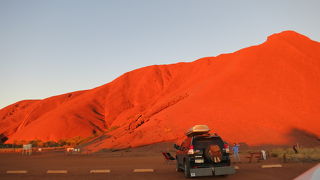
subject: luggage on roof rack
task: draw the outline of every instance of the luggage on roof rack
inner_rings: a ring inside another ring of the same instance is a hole
[[[186,136],[192,136],[196,135],[205,134],[209,133],[210,130],[208,126],[206,125],[195,125],[186,132]]]

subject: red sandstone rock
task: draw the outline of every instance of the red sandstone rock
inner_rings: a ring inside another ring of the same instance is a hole
[[[77,136],[88,137],[94,132],[103,132],[107,131],[111,138],[104,139],[100,142],[91,144],[88,148],[96,150],[103,148],[137,146],[178,139],[184,136],[186,130],[196,124],[206,124],[225,139],[234,142],[245,142],[249,144],[281,144],[292,143],[293,139],[288,135],[296,129],[320,136],[320,43],[292,31],[285,31],[271,36],[262,44],[246,48],[233,53],[199,59],[193,62],[145,67],[126,73],[108,84],[89,90],[70,93],[34,101],[21,101],[0,110],[0,132],[9,137],[8,143],[18,140],[29,140],[33,139],[50,140],[57,140]]]

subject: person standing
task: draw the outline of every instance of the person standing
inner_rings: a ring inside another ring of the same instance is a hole
[[[293,144],[293,149],[296,155],[297,154],[299,153],[299,146],[297,142],[294,146]]]
[[[234,144],[234,145],[232,149],[233,150],[233,154],[235,162],[240,162],[239,151],[239,145],[235,143]]]

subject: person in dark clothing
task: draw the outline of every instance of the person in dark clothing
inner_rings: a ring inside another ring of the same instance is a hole
[[[297,154],[299,153],[298,149],[299,151],[298,144],[294,144],[296,145],[293,145],[293,149],[296,155]]]

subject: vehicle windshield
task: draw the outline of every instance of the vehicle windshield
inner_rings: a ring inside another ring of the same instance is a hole
[[[208,147],[210,145],[217,145],[221,148],[223,148],[223,142],[220,137],[207,137],[203,136],[205,137],[195,137],[193,141],[193,146],[194,144],[195,149],[204,149]]]

